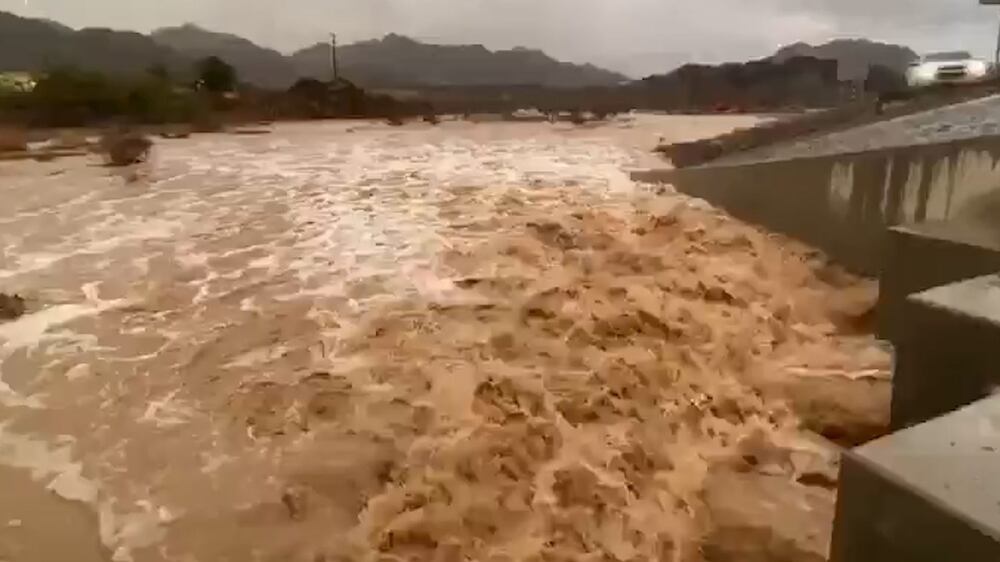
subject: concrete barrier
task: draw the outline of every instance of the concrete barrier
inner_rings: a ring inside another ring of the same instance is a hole
[[[907,299],[903,313],[904,321],[893,335],[892,342],[896,352],[891,413],[892,429],[901,429],[947,413],[990,395],[1000,386],[1000,275],[990,275],[931,289],[911,296]]]
[[[678,191],[704,199],[739,218],[797,238],[824,251],[832,258],[855,272],[875,276],[882,272],[886,228],[905,223],[952,219],[979,221],[1000,215],[1000,134],[944,143],[894,147],[868,152],[733,165],[717,165],[692,168],[638,171],[631,175],[637,181],[672,184]]]
[[[991,562],[1000,560],[1000,455],[1000,441],[995,424],[1000,417],[1000,398],[993,397],[972,405],[952,414],[889,436],[844,454],[841,461],[840,484],[830,562]]]
[[[905,327],[905,301],[908,296],[934,287],[1000,271],[1000,221],[988,222],[954,221],[930,221],[891,228],[887,234],[879,288],[878,319],[878,336],[892,341]]]

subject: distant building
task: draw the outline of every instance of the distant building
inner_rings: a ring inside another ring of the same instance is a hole
[[[33,75],[27,72],[0,72],[0,92],[30,92],[35,88],[37,81]]]

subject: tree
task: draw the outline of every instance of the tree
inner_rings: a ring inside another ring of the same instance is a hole
[[[154,78],[165,82],[169,82],[171,78],[169,69],[164,63],[154,63],[147,68],[147,74]]]
[[[869,71],[864,83],[864,88],[866,92],[883,96],[887,95],[891,96],[900,92],[904,92],[907,88],[907,82],[904,74],[886,66],[876,64],[869,67]]]
[[[210,56],[198,62],[196,69],[199,86],[210,92],[219,93],[233,92],[236,88],[237,82],[237,77],[235,69],[230,65],[218,57],[214,56]]]
[[[39,80],[35,88],[28,96],[28,102],[37,125],[52,126],[77,126],[109,118],[120,112],[123,103],[124,91],[106,77],[98,73],[83,71],[68,67],[51,70],[46,76]]]

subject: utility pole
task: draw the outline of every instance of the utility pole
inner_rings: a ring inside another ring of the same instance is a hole
[[[998,29],[998,35],[996,48],[995,52],[993,72],[997,72],[1000,65],[1000,29]],[[987,6],[995,6],[1000,5],[1000,0],[979,0],[979,4]]]
[[[994,72],[996,72],[1000,66],[1000,29],[998,29],[998,36],[996,48],[995,52],[994,65]]]
[[[337,59],[336,52],[336,35],[332,32],[330,35],[330,62],[333,82],[335,83],[339,81],[339,76]]]

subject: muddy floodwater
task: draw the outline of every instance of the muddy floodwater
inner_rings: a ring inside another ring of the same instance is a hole
[[[817,560],[828,540],[837,458],[812,432],[839,425],[828,418],[881,395],[889,358],[862,326],[874,286],[846,274],[804,246],[736,221],[698,201],[628,180],[627,169],[655,163],[648,150],[657,143],[709,136],[753,123],[753,117],[635,116],[593,126],[452,122],[394,127],[372,123],[286,124],[263,136],[207,135],[157,142],[150,164],[118,174],[94,157],[0,163],[0,291],[25,296],[28,314],[0,325],[0,561],[221,561]],[[848,401],[832,380],[872,385]],[[783,549],[780,557],[758,557],[763,549]]]

